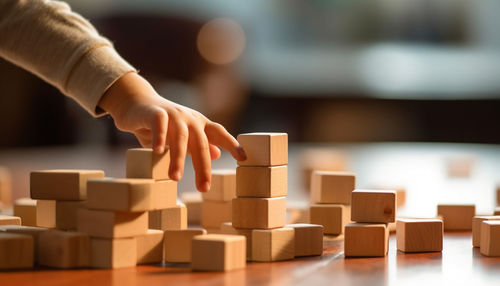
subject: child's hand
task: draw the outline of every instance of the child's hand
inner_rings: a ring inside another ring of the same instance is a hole
[[[220,155],[220,150],[216,145],[229,151],[236,160],[245,160],[246,156],[236,139],[227,132],[224,127],[211,121],[198,112],[165,99],[159,95],[147,81],[135,72],[131,72],[118,79],[106,92],[99,102],[99,106],[109,113],[113,117],[116,126],[119,130],[133,133],[144,147],[152,147],[154,151],[161,154],[165,149],[165,145],[169,145],[171,159],[169,175],[173,180],[180,180],[183,173],[186,153],[192,155],[192,160],[196,175],[196,185],[198,190],[205,192],[210,189],[211,169],[211,160],[217,159]]]

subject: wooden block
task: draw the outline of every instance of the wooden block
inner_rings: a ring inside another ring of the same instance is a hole
[[[211,179],[211,186],[209,191],[202,194],[203,200],[222,201],[229,201],[233,199],[236,195],[236,171],[232,169],[220,169],[218,170],[212,170]]]
[[[0,225],[21,225],[21,218],[19,217],[14,216],[0,215]]]
[[[389,232],[386,224],[382,223],[348,223],[345,228],[344,249],[344,255],[347,257],[378,257],[385,256],[388,251],[388,244]]]
[[[168,180],[169,178],[168,174],[170,162],[170,153],[168,147],[167,147],[165,152],[161,155],[154,153],[152,149],[148,148],[136,148],[127,150],[126,155],[126,178],[145,178],[159,180]]]
[[[84,208],[86,203],[85,201],[56,201],[56,209],[55,213],[56,219],[56,228],[63,230],[77,230],[77,216],[79,209]]]
[[[95,178],[104,178],[104,171],[98,170],[45,170],[43,171],[35,171],[30,173],[30,190],[32,199],[49,200],[85,200],[87,196],[87,180]]]
[[[431,252],[442,251],[443,245],[443,224],[442,220],[434,219],[398,219],[396,223],[397,245],[397,249],[403,252]]]
[[[475,216],[473,217],[472,226],[472,241],[473,247],[480,247],[481,237],[481,224],[483,221],[490,220],[500,220],[500,216]]]
[[[36,210],[36,225],[40,227],[53,228],[57,227],[56,226],[56,201],[54,200],[39,200],[37,201]]]
[[[287,223],[289,224],[293,224],[306,223],[304,224],[310,223],[310,212],[309,208],[293,208],[287,207]]]
[[[114,269],[119,268],[132,267],[136,266],[137,260],[137,244],[136,239],[132,237],[124,238],[116,238],[112,239],[106,238],[96,238],[92,237],[90,241],[90,267],[97,268]]]
[[[89,243],[90,239],[88,235],[84,233],[68,231],[50,230],[51,231],[40,232],[38,239],[38,259],[40,265],[48,266],[50,267],[67,269],[68,268],[75,268],[88,267],[89,263]]]
[[[475,158],[472,156],[457,156],[459,157],[448,158],[447,161],[447,172],[449,177],[464,178],[470,177],[471,174],[474,167],[475,162]]]
[[[472,219],[475,215],[475,205],[438,205],[437,209],[437,213],[443,217],[444,227],[444,231],[449,231],[472,230]]]
[[[168,262],[179,263],[186,263],[191,262],[191,257],[192,237],[199,235],[206,235],[207,231],[203,229],[196,229],[192,229],[176,230],[166,230],[164,233],[163,245],[164,255],[164,260]]]
[[[16,216],[20,217],[23,225],[28,226],[36,226],[36,200],[32,200],[31,198],[20,198],[15,201],[13,210],[14,212],[14,216]]]
[[[289,228],[285,227],[283,228],[278,228],[266,230],[254,229],[252,233],[252,260],[261,262],[280,261],[293,259],[295,256],[295,232],[294,228]]]
[[[382,190],[356,190],[352,192],[351,220],[357,222],[384,223],[395,222],[396,214],[396,191]]]
[[[343,233],[345,225],[351,221],[350,216],[351,213],[350,206],[346,205],[334,204],[315,204],[310,206],[310,224],[316,224],[324,226],[324,234],[330,234],[337,235]]]
[[[10,172],[8,168],[2,167],[0,167],[0,205],[4,208],[11,206],[12,202],[12,177]]]
[[[239,197],[258,197],[263,198],[282,197],[287,195],[287,165],[282,166],[264,167],[238,167],[236,171],[237,184],[236,187],[236,195]]]
[[[200,193],[196,191],[197,192],[186,192],[181,194],[181,200],[185,205],[187,209],[188,224],[199,225],[201,220],[202,197]]]
[[[93,237],[110,238],[117,238],[132,237],[146,233],[148,229],[148,212],[142,212],[133,213],[123,212],[119,212],[100,210],[80,209],[78,212],[78,231],[86,233]]]
[[[184,204],[180,203],[173,207],[165,209],[159,210],[149,211],[149,228],[151,229],[168,230],[187,229],[187,209]]]
[[[27,226],[7,225],[5,226],[0,226],[0,232],[3,231],[9,233],[13,233],[20,234],[29,235],[33,237],[34,245],[34,261],[37,262],[38,260],[38,238],[40,234],[40,233],[50,230],[46,228]]]
[[[495,257],[500,256],[500,220],[486,220],[481,223],[480,251],[480,253],[486,256]]]
[[[208,234],[194,236],[192,240],[192,251],[191,266],[194,271],[225,271],[246,268],[246,239],[244,236],[234,235]]]
[[[232,201],[203,201],[202,204],[201,225],[205,228],[219,228],[223,222],[231,221],[232,211]]]
[[[33,267],[34,259],[34,246],[33,237],[29,235],[1,232],[0,230],[0,269],[16,269],[29,268]]]
[[[322,255],[323,251],[323,232],[324,228],[322,225],[312,224],[289,224],[285,226],[295,230],[295,257],[308,256]]]
[[[233,227],[231,222],[223,222],[225,223],[221,224],[220,230],[220,234],[237,235],[242,235],[246,237],[246,248],[247,260],[252,260],[252,233],[253,229],[247,229],[235,228]]]
[[[282,227],[286,225],[286,197],[279,197],[277,198],[237,198],[233,199],[232,216],[232,225],[236,228],[255,228],[266,229]]]
[[[137,264],[160,263],[163,259],[163,243],[164,233],[162,230],[148,229],[147,233],[140,235],[136,236],[137,252]]]
[[[349,157],[347,153],[343,151],[332,149],[326,149],[314,148],[312,149],[307,149],[301,152],[300,157],[300,164],[301,168],[302,178],[304,185],[305,190],[309,191],[311,188],[311,177],[313,171],[344,171],[348,170],[349,161]]]
[[[346,204],[351,204],[351,194],[355,188],[355,176],[353,173],[328,171],[313,171],[311,179],[311,202],[314,203]]]
[[[238,165],[243,166],[275,166],[288,164],[288,135],[285,133],[248,133],[244,134],[241,134],[236,137],[238,141],[245,151],[247,158],[245,161],[238,161]]]
[[[396,188],[396,203],[398,208],[404,206],[406,203],[406,190],[402,188],[398,188],[397,190]]]
[[[495,216],[500,215],[500,207],[495,207],[493,215]]]
[[[106,178],[102,179],[88,180],[88,192],[87,207],[91,209],[111,210],[116,211],[138,212],[162,209],[176,206],[177,196],[177,182],[172,180],[162,180],[156,181],[152,179],[125,179]]]
[[[496,194],[496,198],[497,206],[500,206],[500,185],[498,186],[497,187]]]

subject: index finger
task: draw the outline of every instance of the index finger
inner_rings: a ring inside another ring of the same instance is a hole
[[[230,152],[234,159],[239,160],[237,161],[242,161],[246,160],[246,155],[243,149],[238,142],[223,126],[219,124],[214,122],[209,122],[205,127],[205,133],[210,143],[214,145],[218,146]]]

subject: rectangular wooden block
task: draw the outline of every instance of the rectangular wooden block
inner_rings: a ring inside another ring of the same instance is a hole
[[[28,226],[36,226],[36,200],[32,200],[31,198],[19,198],[21,199],[17,199],[14,203],[13,212],[14,210],[14,216],[16,216],[20,217],[23,225]]]
[[[352,192],[351,220],[357,222],[384,223],[395,222],[396,214],[396,191],[386,190],[356,190]]]
[[[311,224],[316,224],[324,226],[324,234],[330,234],[335,235],[342,234],[344,229],[345,225],[351,221],[350,215],[351,213],[351,207],[347,205],[335,204],[315,204],[310,206],[310,218],[309,220]]]
[[[202,204],[201,225],[205,228],[219,228],[222,223],[229,221],[231,221],[232,211],[232,201],[203,201]]]
[[[169,178],[168,174],[170,162],[170,149],[167,147],[164,153],[160,155],[155,153],[151,148],[135,148],[127,150],[126,155],[126,178],[146,178],[158,180],[168,180]]]
[[[192,240],[192,251],[191,266],[194,271],[225,271],[237,269],[241,269],[246,267],[246,239],[244,236],[234,235],[208,234],[206,235],[202,235],[194,236]]]
[[[179,202],[175,207],[159,210],[149,211],[149,228],[151,229],[168,230],[187,229],[187,209],[185,205]]]
[[[388,244],[389,232],[386,224],[382,223],[348,223],[345,228],[344,249],[344,255],[347,257],[381,257],[386,255],[388,251]]]
[[[351,204],[351,194],[355,188],[355,177],[354,173],[329,171],[313,171],[311,178],[311,202],[314,203],[343,204]]]
[[[21,225],[21,218],[19,217],[14,216],[0,215],[0,226],[3,225]]]
[[[481,223],[480,253],[486,256],[495,257],[500,256],[500,221],[496,220],[486,220]]]
[[[77,215],[80,208],[85,208],[86,201],[56,201],[55,220],[56,228],[63,230],[77,230]]]
[[[163,259],[163,243],[164,233],[162,230],[148,229],[147,233],[140,235],[136,236],[137,252],[137,264],[160,263]]]
[[[295,258],[295,232],[294,228],[289,228],[286,227],[280,228],[265,230],[254,229],[252,233],[252,260],[262,262],[289,260]]]
[[[29,268],[33,267],[34,261],[34,244],[32,236],[28,235],[12,233],[2,232],[0,230],[0,269],[16,269]]]
[[[252,233],[253,229],[247,229],[235,228],[233,227],[231,222],[226,222],[222,224],[221,225],[220,230],[220,234],[238,235],[242,235],[246,237],[246,248],[247,260],[252,260]]]
[[[232,218],[232,225],[236,228],[253,228],[266,229],[282,227],[286,225],[286,197],[279,197],[277,198],[237,198],[233,199]]]
[[[275,166],[288,164],[288,135],[285,133],[248,133],[244,134],[241,134],[236,137],[238,141],[245,151],[247,158],[245,161],[238,161],[238,165],[243,166]]]
[[[472,226],[472,241],[473,247],[480,247],[481,237],[481,226],[483,221],[490,220],[500,220],[500,216],[475,216],[473,217]]]
[[[495,206],[493,215],[495,216],[500,215],[500,207],[496,207]]]
[[[3,231],[9,233],[13,233],[20,234],[29,235],[33,237],[34,245],[34,261],[37,262],[38,260],[38,238],[40,234],[40,233],[50,230],[46,228],[27,226],[7,225],[5,226],[0,226],[0,232]]]
[[[211,179],[211,186],[209,191],[202,194],[203,200],[220,201],[229,201],[233,199],[236,195],[236,171],[232,169],[218,169],[212,170]]]
[[[8,168],[2,167],[0,167],[0,207],[2,207],[6,208],[11,206],[12,202],[12,177],[11,173]]]
[[[323,226],[315,224],[289,224],[285,226],[295,230],[295,257],[307,256],[311,256],[322,255],[323,251]]]
[[[434,219],[398,219],[396,223],[397,245],[397,250],[404,252],[429,252],[442,251],[443,245],[443,224],[442,220]]]
[[[196,191],[197,192],[185,192],[181,194],[181,200],[185,205],[187,209],[188,224],[199,225],[201,220],[202,197],[200,193]]]
[[[287,165],[282,166],[262,167],[238,167],[236,171],[237,184],[236,187],[236,195],[239,197],[258,197],[263,198],[282,197],[287,195]]]
[[[104,171],[98,170],[46,170],[42,171],[35,171],[30,173],[30,190],[32,199],[49,200],[85,200],[87,196],[87,191],[86,187],[88,179],[104,177]]]
[[[396,189],[396,203],[398,208],[404,206],[406,203],[406,189],[401,188],[397,188],[399,189]]]
[[[177,196],[177,182],[172,180],[162,180],[156,181],[152,179],[125,179],[106,178],[102,179],[88,180],[88,192],[87,207],[91,209],[111,210],[116,211],[138,212],[162,209],[176,206]]]
[[[166,230],[164,233],[163,245],[164,253],[164,260],[168,262],[179,263],[186,263],[191,262],[191,257],[192,237],[199,235],[206,235],[207,231],[203,229],[194,229],[174,230]]]
[[[116,238],[112,239],[106,238],[91,238],[90,243],[90,267],[97,268],[114,269],[119,268],[132,267],[136,266],[137,260],[137,244],[136,239],[132,237],[126,238]]]
[[[56,226],[56,201],[54,200],[39,200],[37,201],[36,210],[36,225],[40,227],[53,228],[57,227]]]
[[[148,229],[148,212],[142,212],[133,213],[123,212],[117,212],[101,210],[80,209],[78,212],[78,231],[86,233],[93,237],[110,238],[117,238],[132,237],[146,233]]]
[[[443,217],[444,227],[444,231],[451,231],[472,230],[472,219],[475,215],[475,205],[437,205],[437,213]]]
[[[83,233],[67,231],[51,230],[40,233],[38,239],[38,254],[39,264],[42,265],[57,268],[75,268],[88,267],[89,263],[89,236]]]

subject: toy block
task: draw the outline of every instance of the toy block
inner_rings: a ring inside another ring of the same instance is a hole
[[[8,169],[4,167],[0,167],[0,206],[2,206],[5,208],[9,207],[12,203],[11,201],[12,197],[12,177],[10,172],[9,169]]]
[[[495,205],[500,206],[500,184],[498,187],[497,185],[496,194],[496,200],[497,204]]]
[[[149,228],[151,229],[168,230],[187,229],[187,207],[183,204],[178,204],[174,207],[160,210],[149,211]]]
[[[237,198],[233,199],[232,216],[232,225],[236,228],[255,228],[266,229],[282,227],[286,224],[286,197],[279,197],[277,198]]]
[[[465,178],[470,177],[471,174],[474,167],[475,162],[475,158],[472,156],[458,156],[460,157],[448,158],[447,161],[447,172],[449,177],[454,178],[452,177],[459,178]]]
[[[193,236],[191,250],[192,248],[191,266],[194,271],[225,271],[245,268],[246,264],[246,239],[244,236],[234,235],[209,234]]]
[[[211,181],[211,186],[209,191],[202,194],[203,200],[220,201],[229,201],[233,199],[236,195],[236,171],[231,169],[220,169],[218,170],[212,170]]]
[[[442,251],[443,245],[443,224],[442,220],[434,219],[398,219],[396,223],[397,245],[397,249],[403,252],[437,252]]]
[[[401,188],[397,189],[396,190],[396,204],[398,208],[404,206],[406,203],[406,190]]]
[[[32,199],[47,200],[85,200],[87,197],[87,180],[95,178],[104,178],[104,172],[100,170],[45,170],[43,171],[35,171],[30,173],[30,190]]]
[[[78,222],[77,231],[87,233],[92,237],[111,238],[116,238],[131,237],[147,233],[148,227],[148,212],[142,212],[133,213],[123,212],[119,212],[100,210],[80,209],[77,216]]]
[[[251,260],[252,258],[252,233],[253,229],[247,229],[235,228],[233,227],[231,222],[225,222],[221,224],[220,230],[220,234],[237,235],[242,235],[246,237],[246,248],[247,260]]]
[[[295,256],[295,232],[294,228],[282,227],[284,228],[267,229],[269,230],[254,229],[252,233],[252,260],[261,262],[280,261],[293,259]]]
[[[335,235],[342,234],[344,229],[345,225],[351,221],[350,215],[351,213],[351,207],[347,205],[333,204],[315,204],[310,206],[310,218],[309,220],[311,224],[316,224],[324,226],[324,234],[330,234]]]
[[[348,168],[349,162],[349,158],[346,152],[333,149],[322,149],[316,148],[314,149],[309,149],[302,151],[299,158],[300,162],[302,177],[304,184],[304,188],[309,191],[311,186],[311,179],[313,171],[346,171]]]
[[[205,228],[219,228],[223,222],[231,221],[232,211],[232,201],[202,201],[201,225]]]
[[[148,229],[147,233],[140,235],[136,236],[137,252],[137,264],[160,263],[163,259],[163,243],[164,233],[162,230]]]
[[[207,231],[204,229],[194,229],[174,230],[166,230],[164,233],[163,245],[164,255],[164,260],[168,262],[179,263],[186,263],[191,262],[191,257],[192,237],[200,235],[206,235]]]
[[[351,194],[355,188],[355,176],[353,173],[328,171],[313,171],[311,179],[311,203],[349,204],[351,204]]]
[[[115,211],[138,212],[162,209],[176,206],[177,194],[177,182],[172,180],[134,179],[125,179],[106,178],[102,179],[89,180],[87,186],[88,190],[87,207],[91,209],[111,210]]]
[[[77,230],[77,215],[80,208],[85,208],[86,201],[56,201],[56,210],[55,212],[56,228],[63,230]]]
[[[145,178],[159,180],[165,180],[169,179],[168,173],[170,162],[170,154],[168,146],[163,154],[156,154],[151,148],[136,148],[127,150],[126,155],[126,178]]]
[[[89,236],[84,233],[67,231],[51,230],[40,233],[38,239],[38,259],[40,265],[42,265],[57,268],[73,268],[88,267],[89,263]]]
[[[133,267],[137,265],[137,245],[136,238],[131,237],[123,238],[115,238],[111,239],[107,238],[96,238],[92,237],[90,241],[90,267],[95,268],[114,269],[118,268]]]
[[[54,200],[37,200],[36,211],[36,225],[40,227],[53,228],[57,227],[56,226],[56,201]]]
[[[347,257],[374,257],[385,256],[388,251],[388,244],[389,232],[386,224],[382,223],[348,223],[345,228],[344,249],[344,255]]]
[[[32,200],[31,198],[20,198],[20,199],[15,200],[13,209],[14,215],[20,217],[23,225],[28,226],[36,226],[36,200]]]
[[[236,171],[237,184],[236,189],[236,195],[239,197],[258,197],[263,198],[282,197],[287,195],[287,165],[282,166],[264,167],[238,167]]]
[[[244,161],[238,161],[238,166],[275,166],[288,164],[288,135],[285,133],[247,133],[238,135],[237,139],[246,154],[247,159]]]
[[[322,255],[323,251],[323,231],[324,227],[322,225],[312,224],[289,224],[285,226],[295,230],[295,257],[307,256],[311,256]]]
[[[181,200],[185,205],[187,209],[187,216],[188,224],[192,224],[196,225],[196,224],[200,225],[201,218],[202,197],[200,193],[196,191],[197,192],[186,192],[181,194]]]
[[[495,216],[500,215],[500,207],[496,207],[495,206],[493,215]]]
[[[0,215],[0,226],[3,225],[21,225],[21,218],[19,217],[14,216]]]
[[[310,207],[309,203],[305,201],[295,201],[287,200],[287,223],[290,224],[309,223],[310,211],[309,212]]]
[[[20,234],[29,235],[33,237],[34,245],[34,261],[37,262],[38,260],[38,238],[40,234],[40,233],[50,230],[46,228],[45,228],[29,226],[20,226],[8,225],[6,226],[0,226],[0,232],[3,231],[9,233],[13,233]]]
[[[480,247],[481,237],[481,226],[483,221],[490,220],[500,220],[500,216],[474,216],[472,222],[472,241],[473,247]]]
[[[357,222],[384,223],[395,222],[396,214],[396,191],[382,190],[356,190],[352,192],[351,220]]]
[[[443,217],[444,227],[444,231],[451,231],[472,230],[472,219],[475,215],[475,205],[438,205],[437,209],[437,213]]]
[[[0,269],[16,269],[29,268],[33,267],[34,261],[34,246],[33,237],[29,235],[20,234],[3,232],[0,231]]]
[[[481,223],[480,251],[480,253],[486,256],[496,257],[500,255],[500,221],[496,220],[486,220]]]

